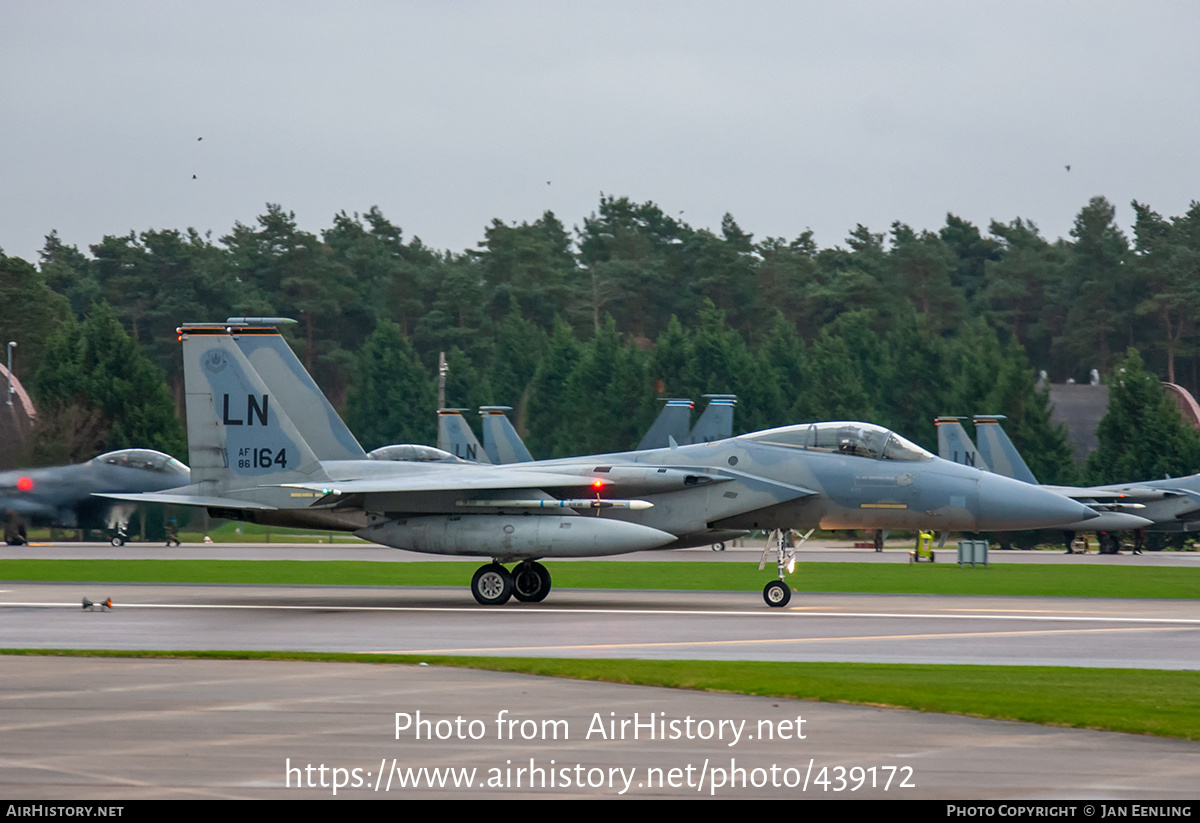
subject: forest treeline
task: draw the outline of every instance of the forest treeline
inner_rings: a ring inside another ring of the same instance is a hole
[[[339,213],[320,235],[300,230],[292,213],[271,203],[252,225],[238,223],[223,237],[172,228],[106,236],[83,252],[50,233],[36,263],[0,255],[0,331],[19,342],[19,371],[43,412],[37,460],[85,459],[103,448],[155,446],[187,459],[177,412],[182,408],[181,357],[174,330],[179,323],[259,315],[295,317],[285,334],[367,449],[393,442],[434,442],[437,354],[449,357],[448,406],[510,405],[535,457],[621,450],[633,446],[659,409],[658,397],[693,397],[709,392],[738,394],[738,431],[820,419],[863,419],[881,423],[933,449],[937,414],[1006,413],[1008,430],[1043,483],[1079,479],[1063,433],[1050,424],[1046,394],[1035,389],[1036,371],[1045,370],[1052,381],[1085,380],[1093,367],[1104,376],[1154,374],[1197,391],[1200,292],[1200,204],[1178,217],[1164,217],[1136,201],[1132,239],[1116,225],[1113,205],[1099,196],[1081,208],[1068,239],[1047,240],[1028,220],[993,221],[984,229],[951,214],[937,232],[896,222],[884,233],[858,225],[841,244],[820,249],[811,234],[758,240],[727,214],[718,232],[695,228],[650,203],[603,195],[595,212],[570,231],[550,212],[520,225],[494,219],[477,248],[456,252],[431,249],[373,208],[362,214]],[[1167,471],[1189,473],[1200,467],[1187,447]],[[1084,473],[1095,480],[1132,480],[1098,464]]]

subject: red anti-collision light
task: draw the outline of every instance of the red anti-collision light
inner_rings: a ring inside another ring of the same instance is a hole
[[[24,492],[31,491],[34,485],[32,479],[28,477],[22,477],[18,479],[16,486],[18,490]]]

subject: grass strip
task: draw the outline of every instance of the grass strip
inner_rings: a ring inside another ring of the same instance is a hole
[[[803,563],[799,563],[787,582],[799,592],[897,593],[1194,599],[1200,597],[1200,568],[1006,564],[971,569],[949,564],[911,566],[906,563]],[[332,585],[413,586],[466,586],[474,567],[462,562],[393,562],[314,560],[104,560],[0,559],[0,580],[12,581]],[[608,561],[550,562],[555,587],[566,588],[756,591],[772,578],[771,569],[759,573],[753,564],[718,562]]]
[[[1200,692],[1200,672],[1188,671],[1055,667],[787,662],[607,660],[389,655],[302,652],[60,650],[0,649],[0,654],[134,658],[169,658],[283,660],[393,664],[430,664],[628,684],[898,708],[1022,722],[1200,740],[1200,714],[1195,709],[1194,696]]]

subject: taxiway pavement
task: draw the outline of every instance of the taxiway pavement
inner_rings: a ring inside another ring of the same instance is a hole
[[[1190,742],[858,706],[649,688],[446,668],[274,661],[136,660],[8,657],[0,681],[0,796],[44,800],[90,800],[258,798],[673,798],[903,799],[1004,800],[1195,800],[1200,745]],[[632,722],[678,721],[679,737],[654,735],[643,725],[635,740]],[[429,732],[416,740],[418,711]]]

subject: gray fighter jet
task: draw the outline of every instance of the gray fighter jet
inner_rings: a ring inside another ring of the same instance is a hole
[[[5,522],[5,540],[8,545],[21,545],[27,542],[27,527],[41,527],[107,529],[113,532],[112,545],[124,545],[126,527],[135,506],[129,503],[120,504],[93,496],[97,492],[138,492],[163,490],[187,484],[190,480],[188,467],[166,454],[148,449],[126,449],[107,453],[82,464],[0,472],[0,510]]]
[[[439,409],[438,447],[458,457],[476,462],[498,465],[533,461],[532,456],[507,416],[510,406],[482,406],[479,411],[483,425],[483,443],[481,452],[478,441],[462,416],[463,409]],[[637,450],[668,448],[672,446],[709,442],[730,437],[732,433],[733,417],[736,396],[725,394],[705,394],[710,401],[694,428],[689,429],[693,402],[689,399],[670,398],[637,446]]]
[[[534,459],[505,413],[512,408],[508,406],[482,406],[479,410],[483,426],[483,447],[491,463],[497,465],[530,462]]]
[[[508,406],[483,406],[478,410],[482,418],[484,439],[482,446],[461,413],[467,410],[456,408],[438,409],[438,447],[466,461],[491,465],[499,465],[532,461],[532,457],[524,443],[507,417],[506,412],[512,409]]]
[[[865,423],[839,422],[789,426],[710,443],[662,449],[494,466],[436,462],[410,463],[340,458],[352,437],[298,363],[258,372],[239,346],[241,337],[268,337],[278,332],[248,319],[242,323],[190,324],[178,329],[183,349],[192,484],[162,493],[104,495],[126,501],[155,501],[207,508],[213,516],[280,525],[346,530],[383,545],[420,552],[492,558],[472,577],[472,594],[482,604],[543,600],[552,585],[542,558],[603,556],[652,549],[705,545],[755,529],[932,529],[946,532],[1040,528],[1088,518],[1092,511],[1058,494],[939,459],[887,429]],[[791,591],[778,579],[763,590],[768,604],[786,604]]]
[[[689,436],[691,416],[694,405],[692,399],[680,398],[667,398],[660,412],[637,446],[637,450],[669,448],[672,441],[677,445],[687,444],[691,441]]]
[[[1015,479],[1033,485],[1038,485],[1037,480],[1000,425],[1003,415],[977,415],[974,419],[980,446],[977,450],[957,417],[940,417],[935,420],[939,442],[939,455],[943,458]],[[1067,532],[1084,531],[1097,533],[1102,551],[1115,551],[1115,539],[1110,539],[1110,533],[1153,527],[1155,522],[1146,515],[1146,501],[1163,501],[1167,499],[1162,491],[1145,488],[1145,484],[1137,484],[1143,488],[1040,486],[1088,506],[1097,515],[1086,520],[1060,526]],[[1184,505],[1194,511],[1200,504],[1197,498]]]
[[[737,400],[736,394],[704,394],[709,402],[696,424],[689,434],[688,442],[692,444],[711,442],[731,437],[732,432],[734,408]]]
[[[1046,487],[1063,493],[1081,502],[1102,502],[1117,510],[1133,513],[1152,522],[1145,529],[1158,532],[1188,532],[1200,530],[1200,473],[1188,476],[1091,487]],[[1005,417],[998,415],[978,415],[974,417],[983,455],[992,454],[991,465],[997,473],[1036,483],[1036,479],[999,423]],[[1110,541],[1108,549],[1116,551],[1115,541]]]
[[[485,448],[481,445],[462,414],[467,409],[457,408],[437,409],[438,421],[438,448],[451,454],[461,460],[477,463],[488,464],[492,463]]]
[[[732,433],[734,408],[736,404],[736,395],[726,394],[704,394],[709,402],[694,427],[689,428],[691,414],[694,404],[690,399],[670,398],[638,446],[638,450],[665,448],[675,445],[684,445],[710,442],[730,437]]]

